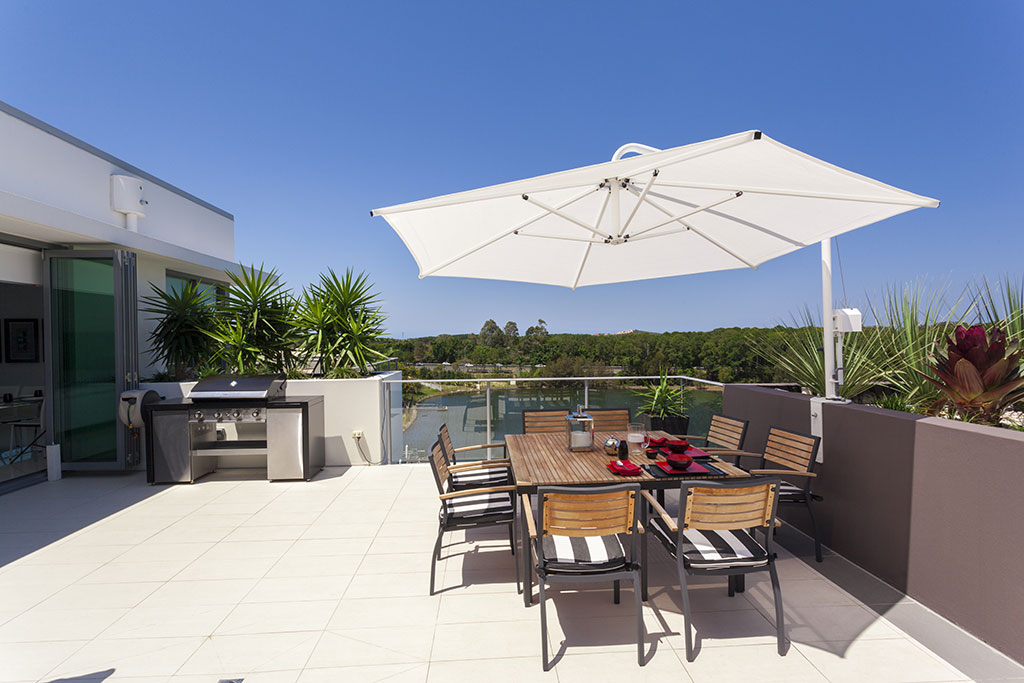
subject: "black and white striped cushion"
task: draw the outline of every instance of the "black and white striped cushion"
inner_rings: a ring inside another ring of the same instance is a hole
[[[478,469],[452,473],[452,481],[454,485],[458,487],[487,486],[496,486],[510,481],[510,470],[506,467],[496,467],[492,468]]]
[[[613,570],[625,566],[625,555],[623,547],[618,537],[614,535],[603,536],[573,537],[557,535],[548,535],[543,537],[542,544],[547,569],[552,571],[573,572],[597,572]]]
[[[508,492],[495,492],[461,496],[444,500],[449,518],[474,518],[486,516],[505,515],[512,516],[513,510],[511,498]]]
[[[803,488],[789,483],[783,482],[780,487],[778,493],[780,499],[787,500],[802,500],[806,495]]]
[[[761,566],[767,563],[767,551],[745,530],[706,530],[686,529],[683,535],[683,545],[681,552],[687,565],[694,568],[713,569],[732,567]]]

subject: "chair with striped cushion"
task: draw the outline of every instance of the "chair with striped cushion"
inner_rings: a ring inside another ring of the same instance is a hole
[[[537,494],[540,531],[539,535],[528,495],[522,494],[523,509],[537,560],[536,568],[540,597],[542,649],[542,663],[545,671],[549,669],[545,596],[546,583],[613,582],[614,603],[618,604],[620,599],[620,581],[625,578],[633,582],[637,619],[637,657],[639,665],[644,666],[643,640],[644,636],[641,601],[641,567],[639,561],[637,536],[644,531],[639,518],[639,484],[598,487],[539,487]],[[623,536],[628,540],[625,546],[621,540]]]
[[[813,471],[820,442],[820,437],[782,429],[772,426],[769,431],[763,452],[759,454],[742,451],[717,451],[716,455],[729,455],[759,459],[758,469],[750,469],[752,475],[766,475],[783,477],[783,482],[779,492],[779,505],[787,506],[796,505],[804,507],[809,515],[814,537],[816,562],[822,562],[821,544],[815,516],[811,505],[812,501],[821,501],[822,497],[811,492],[810,488],[813,479],[817,476]],[[785,479],[793,477],[798,478],[799,483],[793,483]]]
[[[553,433],[564,432],[566,428],[565,424],[569,411],[567,410],[523,410],[523,434],[542,433]]]
[[[785,656],[784,620],[781,594],[772,547],[773,535],[769,532],[774,526],[781,482],[779,478],[755,478],[744,480],[722,481],[682,482],[680,492],[680,508],[678,519],[672,518],[649,492],[643,492],[644,498],[656,514],[648,520],[649,533],[655,535],[677,561],[684,615],[685,640],[687,661],[694,661],[687,576],[706,574],[728,575],[729,595],[733,595],[737,579],[748,573],[763,571],[769,572],[774,596],[778,653]],[[755,527],[765,530],[765,544],[758,543],[751,532]]]
[[[513,483],[510,461],[508,459],[494,460],[472,461],[456,464],[455,453],[471,449],[477,449],[495,446],[504,447],[504,444],[492,444],[485,446],[472,446],[456,450],[452,445],[451,439],[446,424],[442,424],[438,437],[445,455],[449,474],[449,487],[455,490],[469,488],[505,485]]]
[[[515,526],[514,495],[515,487],[510,485],[457,489],[452,488],[450,474],[442,443],[438,440],[432,445],[430,462],[441,503],[439,514],[439,529],[432,555],[430,578],[430,595],[434,594],[436,562],[440,560],[440,554],[443,535],[446,531],[502,525],[507,526],[512,554],[515,555]],[[517,591],[519,584],[519,574],[518,563],[513,561],[516,573]]]
[[[602,432],[627,431],[630,420],[630,413],[628,408],[626,409],[587,409],[587,412],[594,418],[594,428],[595,432]]]
[[[467,453],[474,451],[489,451],[489,449],[501,448],[503,458],[507,458],[507,454],[506,447],[504,442],[498,442],[487,444],[474,445],[455,448],[452,442],[450,434],[446,423],[442,423],[439,429],[439,438],[445,448],[451,463],[456,465],[458,454]],[[489,452],[484,454],[485,458],[489,459]],[[507,459],[498,462],[508,462]]]
[[[718,454],[723,450],[736,451],[742,451],[747,432],[749,421],[717,414],[712,416],[708,434],[704,436],[685,434],[677,437],[691,441],[703,441],[705,445],[702,449],[708,452]]]

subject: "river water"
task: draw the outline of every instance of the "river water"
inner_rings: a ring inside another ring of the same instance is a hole
[[[404,430],[404,447],[395,451],[406,462],[424,460],[443,423],[447,423],[455,447],[485,443],[487,418],[486,393],[481,391],[432,396],[423,400],[415,405],[415,418]],[[523,432],[522,414],[524,410],[573,409],[583,401],[583,389],[523,388],[493,388],[491,394],[492,441],[503,441],[505,434]],[[706,434],[712,415],[721,411],[722,392],[689,390],[684,399],[684,412],[690,416],[690,434]],[[631,415],[637,416],[637,407],[642,400],[625,388],[592,388],[589,392],[589,405],[593,408],[629,408]],[[500,451],[496,450],[490,457],[501,457]]]

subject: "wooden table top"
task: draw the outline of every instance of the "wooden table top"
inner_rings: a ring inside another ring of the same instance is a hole
[[[558,433],[518,434],[506,435],[505,440],[507,451],[516,481],[516,486],[523,489],[544,486],[603,485],[627,482],[636,482],[647,488],[677,488],[680,481],[687,480],[685,476],[662,478],[656,477],[644,470],[639,476],[629,477],[616,475],[606,467],[611,458],[603,450],[604,441],[609,438],[626,439],[626,432],[594,432],[594,445],[590,451],[568,451],[565,433]],[[747,472],[713,456],[712,464],[728,474],[723,477],[698,477],[702,479],[722,479],[745,478],[750,476]],[[638,466],[655,462],[644,455],[630,457]],[[652,431],[651,436],[673,438],[668,433]]]

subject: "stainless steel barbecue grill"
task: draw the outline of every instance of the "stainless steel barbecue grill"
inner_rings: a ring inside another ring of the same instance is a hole
[[[318,396],[285,396],[286,379],[272,375],[236,376],[226,375],[204,378],[193,387],[187,398],[161,402],[152,408],[152,428],[147,433],[150,481],[154,483],[190,482],[219,467],[251,467],[266,464],[268,480],[309,479],[324,466],[324,429],[323,398]]]

